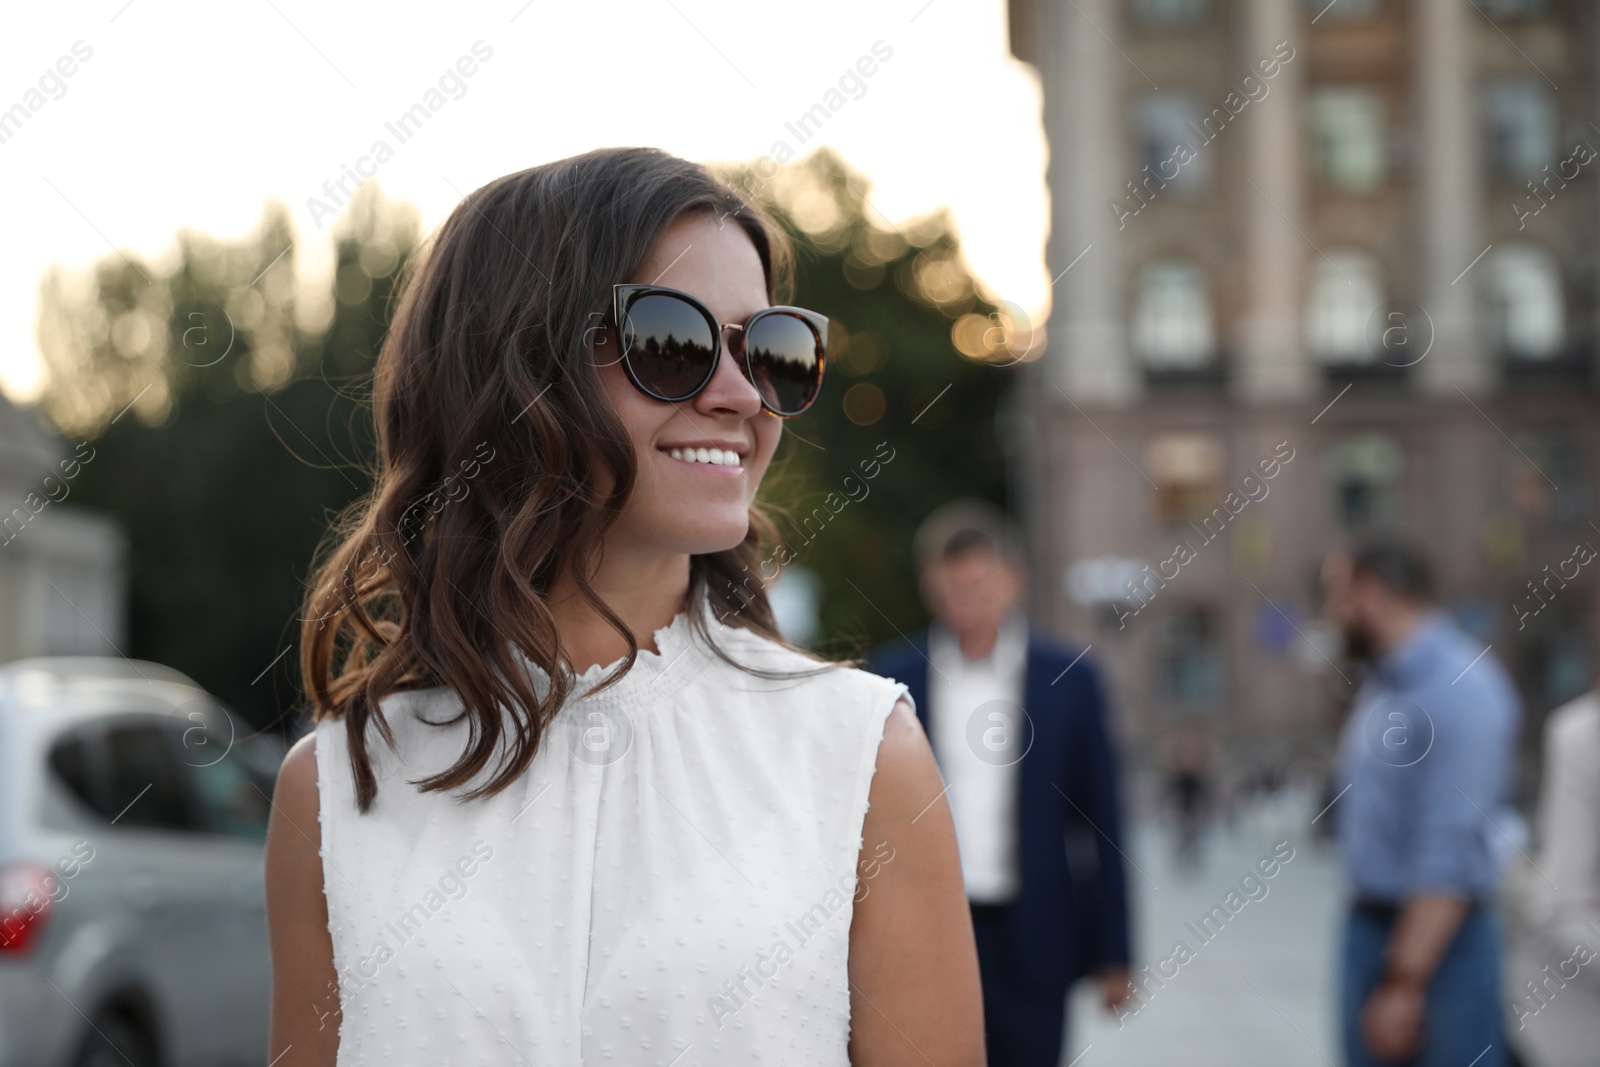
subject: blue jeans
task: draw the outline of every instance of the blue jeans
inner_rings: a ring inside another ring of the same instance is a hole
[[[1489,909],[1477,907],[1469,913],[1446,951],[1427,989],[1424,1013],[1422,1050],[1418,1056],[1404,1061],[1380,1061],[1373,1056],[1360,1037],[1359,1019],[1362,1008],[1384,971],[1384,955],[1395,920],[1382,918],[1351,908],[1345,927],[1340,986],[1342,1039],[1348,1067],[1490,1067],[1507,1067],[1508,1051],[1502,1028],[1502,1005],[1500,999],[1500,950],[1498,925]]]

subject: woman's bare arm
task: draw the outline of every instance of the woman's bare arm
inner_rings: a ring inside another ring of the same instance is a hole
[[[985,1061],[981,991],[975,945],[949,805],[941,799],[943,785],[925,735],[908,702],[902,698],[888,715],[864,823],[857,895],[850,934],[849,975],[852,988],[850,1058],[854,1067],[982,1067]]]
[[[271,1026],[268,1060],[281,1067],[333,1067],[336,1061],[340,1007],[323,886],[315,737],[311,734],[293,745],[279,771],[266,843],[265,891],[272,971]]]

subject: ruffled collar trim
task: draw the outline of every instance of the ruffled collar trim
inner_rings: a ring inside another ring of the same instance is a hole
[[[645,695],[657,681],[669,676],[669,680],[687,681],[713,654],[704,639],[696,634],[691,622],[691,611],[699,611],[710,634],[719,635],[728,629],[711,608],[708,596],[702,591],[697,602],[680,610],[671,621],[653,631],[653,641],[658,651],[653,651],[641,645],[633,666],[617,682],[592,697],[596,700],[624,701]],[[566,672],[572,683],[571,702],[590,696],[590,691],[626,662],[627,656],[623,655],[609,663],[592,665],[581,673]],[[548,693],[549,679],[544,670],[517,650],[517,658],[532,677],[541,699]]]

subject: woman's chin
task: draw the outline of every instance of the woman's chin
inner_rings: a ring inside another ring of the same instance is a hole
[[[747,514],[741,513],[737,519],[719,523],[704,522],[695,524],[693,529],[683,530],[677,540],[690,555],[707,555],[730,550],[739,546],[745,539],[749,526]]]

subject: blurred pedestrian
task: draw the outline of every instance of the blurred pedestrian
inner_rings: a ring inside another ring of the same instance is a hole
[[[1169,739],[1165,755],[1168,802],[1172,810],[1175,824],[1174,861],[1179,869],[1193,872],[1201,867],[1201,838],[1211,804],[1210,791],[1211,739],[1203,726],[1195,725],[1179,730]]]
[[[873,650],[871,669],[907,684],[926,728],[947,787],[978,946],[990,1067],[1057,1067],[1066,1036],[1066,994],[1073,981],[1090,974],[1098,980],[1107,1010],[1122,1004],[1129,996],[1129,943],[1117,757],[1111,736],[1104,693],[1093,661],[1032,628],[1020,603],[1028,572],[1014,528],[996,508],[964,499],[937,509],[919,529],[915,543],[921,591],[934,621],[907,640]]]
[[[1341,1031],[1348,1065],[1402,1062],[1427,1067],[1504,1067],[1508,1054],[1501,1023],[1499,929],[1489,906],[1498,875],[1490,814],[1506,800],[1520,708],[1517,693],[1498,660],[1435,606],[1428,564],[1418,550],[1398,540],[1372,540],[1350,555],[1335,553],[1325,560],[1322,574],[1327,612],[1343,632],[1348,658],[1370,666],[1342,730],[1340,753],[1339,841],[1354,896],[1345,921],[1341,980]]]
[[[1544,766],[1537,813],[1538,846],[1536,857],[1517,866],[1508,879],[1506,898],[1509,925],[1507,996],[1512,1014],[1508,1024],[1513,1045],[1536,1067],[1591,1067],[1600,1062],[1600,691],[1593,690],[1550,713],[1543,730]]]

